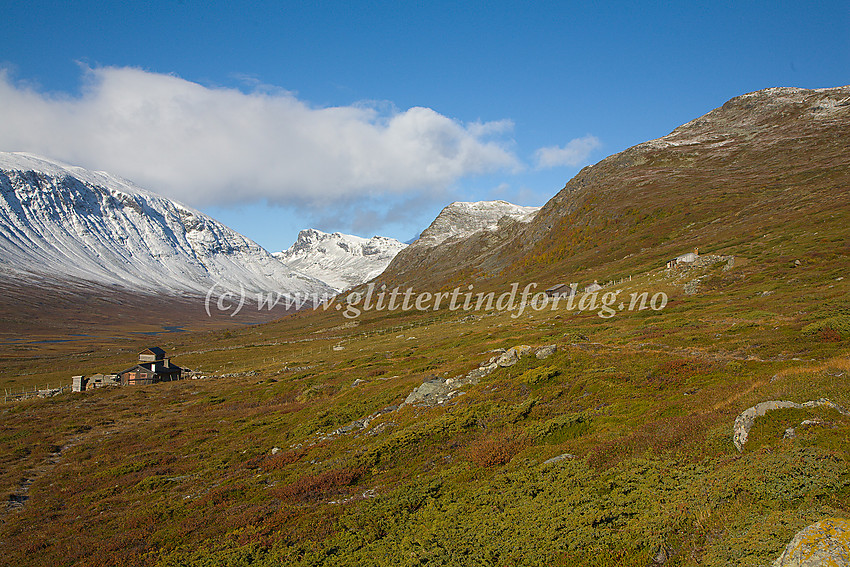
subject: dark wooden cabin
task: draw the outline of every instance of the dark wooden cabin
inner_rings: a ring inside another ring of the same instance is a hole
[[[159,382],[179,380],[182,378],[182,368],[171,363],[164,350],[158,347],[151,347],[139,352],[139,362],[132,367],[118,373],[122,385],[141,385],[154,384]]]
[[[577,284],[567,284],[563,283],[550,287],[545,290],[546,295],[550,297],[568,297],[576,295]]]

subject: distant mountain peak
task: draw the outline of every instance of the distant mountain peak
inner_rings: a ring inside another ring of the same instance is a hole
[[[31,171],[58,178],[72,177],[83,183],[128,195],[159,196],[155,193],[138,186],[131,181],[103,171],[96,171],[87,169],[44,157],[24,152],[0,152],[0,170],[27,172]],[[176,204],[188,209],[185,205],[172,201]]]
[[[300,231],[297,239],[289,249],[274,255],[293,268],[320,280],[338,291],[345,290],[370,280],[381,274],[396,254],[407,246],[397,240],[381,236],[374,236],[369,239],[337,232],[327,233],[311,228]]]

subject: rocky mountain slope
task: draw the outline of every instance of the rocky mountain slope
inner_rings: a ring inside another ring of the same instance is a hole
[[[443,251],[468,248],[470,242],[475,242],[477,246],[484,246],[489,242],[498,242],[507,227],[519,226],[529,223],[537,214],[539,207],[518,206],[501,200],[497,201],[465,202],[454,202],[444,208],[435,219],[408,248],[398,255],[390,264],[386,274],[391,277],[403,276],[418,279],[420,275],[429,278],[435,274],[425,273],[428,269],[440,266],[445,263],[452,264],[452,258],[443,255]],[[461,258],[469,258],[471,254],[478,252],[462,253]]]
[[[825,89],[771,88],[733,98],[724,105],[680,127],[664,137],[629,148],[579,172],[527,223],[506,223],[501,231],[448,240],[415,258],[413,246],[391,264],[386,274],[387,281],[438,285],[473,274],[484,277],[528,275],[553,282],[604,266],[611,276],[624,275],[697,247],[707,251],[722,242],[753,237],[753,226],[760,226],[760,236],[794,226],[800,231],[810,230],[814,219],[823,218],[825,223],[848,210],[850,171],[846,159],[850,146],[850,86]]]
[[[390,262],[406,245],[392,238],[377,236],[368,239],[336,232],[331,234],[312,229],[305,229],[300,232],[296,241],[289,249],[273,254],[293,269],[322,281],[336,290],[341,291],[366,282],[381,274]]]
[[[508,218],[524,222],[530,221],[539,208],[515,205],[498,199],[497,201],[463,202],[454,202],[445,207],[430,225],[424,230],[413,244],[418,247],[436,246],[446,241],[452,241],[467,237],[479,231],[486,230],[496,230],[501,219]]]
[[[33,279],[45,274],[53,278],[93,282],[101,286],[116,286],[124,290],[171,295],[190,294],[204,295],[213,286],[250,292],[324,293],[331,290],[320,281],[295,271],[250,240],[202,213],[147,191],[127,181],[102,172],[94,172],[31,155],[16,153],[0,153],[0,256],[5,270]]]

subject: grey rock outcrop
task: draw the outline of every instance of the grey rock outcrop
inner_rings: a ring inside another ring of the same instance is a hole
[[[498,366],[503,367],[509,367],[514,365],[519,361],[521,357],[527,354],[532,350],[530,346],[526,345],[520,345],[509,349],[504,353],[495,361]]]
[[[423,383],[408,395],[403,404],[431,406],[442,404],[460,393],[458,388],[462,385],[460,379],[454,379],[436,378]]]
[[[825,407],[834,409],[843,415],[850,415],[850,412],[827,399],[822,398],[818,400],[806,402],[802,404],[788,401],[768,401],[760,403],[747,409],[738,416],[735,421],[733,433],[733,443],[740,453],[743,449],[743,447],[747,440],[749,432],[754,424],[756,418],[764,415],[769,411],[779,409],[803,409],[819,407]]]
[[[498,368],[497,364],[493,363],[483,365],[478,368],[471,371],[467,374],[467,378],[471,378],[478,379],[482,378],[488,375]]]
[[[565,453],[549,459],[543,462],[541,466],[547,466],[552,465],[565,460],[570,460],[575,459],[575,455],[569,454],[570,453]]]
[[[401,405],[416,405],[430,407],[442,404],[462,393],[460,389],[465,386],[477,384],[482,379],[501,367],[509,367],[515,365],[522,357],[532,352],[532,347],[525,345],[518,345],[507,350],[497,349],[494,356],[466,374],[452,378],[434,378],[425,382],[413,390]]]
[[[354,432],[359,430],[368,429],[370,422],[377,417],[397,410],[399,406],[388,406],[366,417],[354,421],[333,431],[330,436],[334,437],[340,435]]]
[[[798,532],[782,553],[774,562],[772,567],[818,567],[822,566],[843,567],[850,567],[850,521],[844,519],[828,518],[809,526]]]
[[[544,346],[538,349],[535,353],[536,358],[540,359],[544,359],[554,354],[557,350],[557,345],[554,344],[550,345]]]

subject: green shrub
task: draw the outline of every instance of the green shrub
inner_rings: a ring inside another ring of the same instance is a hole
[[[545,382],[561,374],[559,369],[549,366],[544,366],[531,369],[522,374],[519,378],[520,382],[530,385],[533,385]]]
[[[534,406],[539,402],[539,398],[531,398],[523,402],[515,405],[510,408],[508,414],[508,423],[515,423],[523,419],[527,418]]]
[[[561,415],[543,422],[534,424],[527,428],[526,431],[530,438],[537,441],[555,441],[559,442],[580,436],[586,432],[589,428],[589,418],[582,413]]]
[[[828,337],[833,337],[837,334],[842,339],[850,338],[850,315],[841,314],[817,321],[806,326],[802,329],[802,333],[806,336],[815,337],[815,336]]]
[[[136,484],[136,489],[147,491],[153,491],[168,485],[172,482],[169,478],[163,475],[153,475],[146,477]]]
[[[371,467],[380,463],[383,458],[407,447],[412,446],[420,441],[433,439],[458,432],[476,423],[477,417],[474,411],[467,408],[453,413],[447,413],[431,421],[417,424],[396,432],[365,451],[360,457],[361,466]]]

